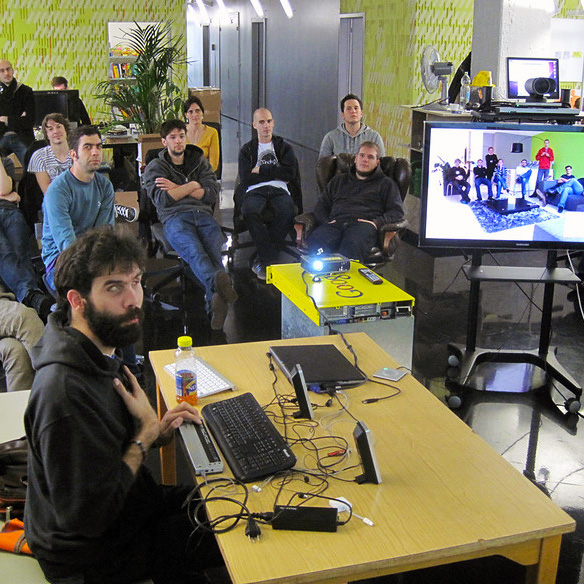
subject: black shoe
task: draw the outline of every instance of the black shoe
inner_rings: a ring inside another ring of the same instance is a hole
[[[54,303],[53,299],[42,292],[41,290],[29,290],[22,302],[25,305],[32,308],[36,311],[43,322],[47,322],[48,315],[51,313],[51,309]]]
[[[222,330],[227,316],[228,309],[228,305],[219,293],[215,292],[213,295],[211,302],[211,320],[210,324],[212,330]]]
[[[229,274],[221,270],[216,273],[214,279],[215,289],[227,303],[232,303],[238,299],[238,295],[233,286],[231,278]]]
[[[128,222],[135,222],[138,218],[138,213],[135,208],[117,204],[114,205],[115,213],[116,217],[120,217],[124,219]]]

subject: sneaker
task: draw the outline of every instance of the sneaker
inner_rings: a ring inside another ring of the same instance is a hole
[[[211,304],[211,319],[210,324],[212,330],[222,330],[227,316],[228,309],[228,305],[219,293],[215,292],[212,297]]]
[[[43,322],[47,323],[47,319],[52,310],[54,300],[39,290],[29,290],[22,302],[25,305],[32,308],[36,311]]]
[[[559,212],[557,213],[562,213],[564,211],[564,207],[562,206],[558,206],[557,211]]]
[[[116,217],[120,217],[124,219],[128,222],[133,222],[137,220],[138,216],[138,212],[133,208],[118,204],[115,204],[114,206]]]
[[[257,261],[259,262],[254,263],[251,268],[252,272],[256,275],[258,279],[265,281],[266,279],[266,269],[261,262]]]
[[[215,289],[227,303],[232,303],[238,299],[238,295],[233,286],[231,278],[229,274],[222,270],[215,273],[214,280]]]
[[[463,199],[462,198],[460,202],[463,204],[469,204],[470,201]]]

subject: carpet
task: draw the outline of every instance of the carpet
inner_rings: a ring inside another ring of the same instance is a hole
[[[514,228],[537,223],[557,218],[557,216],[539,207],[526,211],[518,212],[507,215],[502,215],[487,207],[485,204],[478,201],[471,201],[468,206],[470,207],[482,228],[487,233],[494,233]]]

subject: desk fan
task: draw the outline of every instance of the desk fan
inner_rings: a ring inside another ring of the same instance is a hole
[[[448,76],[452,74],[453,70],[453,63],[441,61],[439,54],[435,47],[428,45],[423,50],[420,62],[422,79],[424,86],[429,93],[434,93],[441,85],[441,96],[438,104],[430,104],[425,108],[432,109],[446,110],[449,109],[448,94]]]

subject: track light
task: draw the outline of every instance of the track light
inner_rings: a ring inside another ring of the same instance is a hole
[[[264,18],[264,13],[260,0],[250,0],[251,3],[256,13],[259,18]]]
[[[286,15],[290,20],[294,15],[292,7],[289,0],[280,0],[281,5]]]

